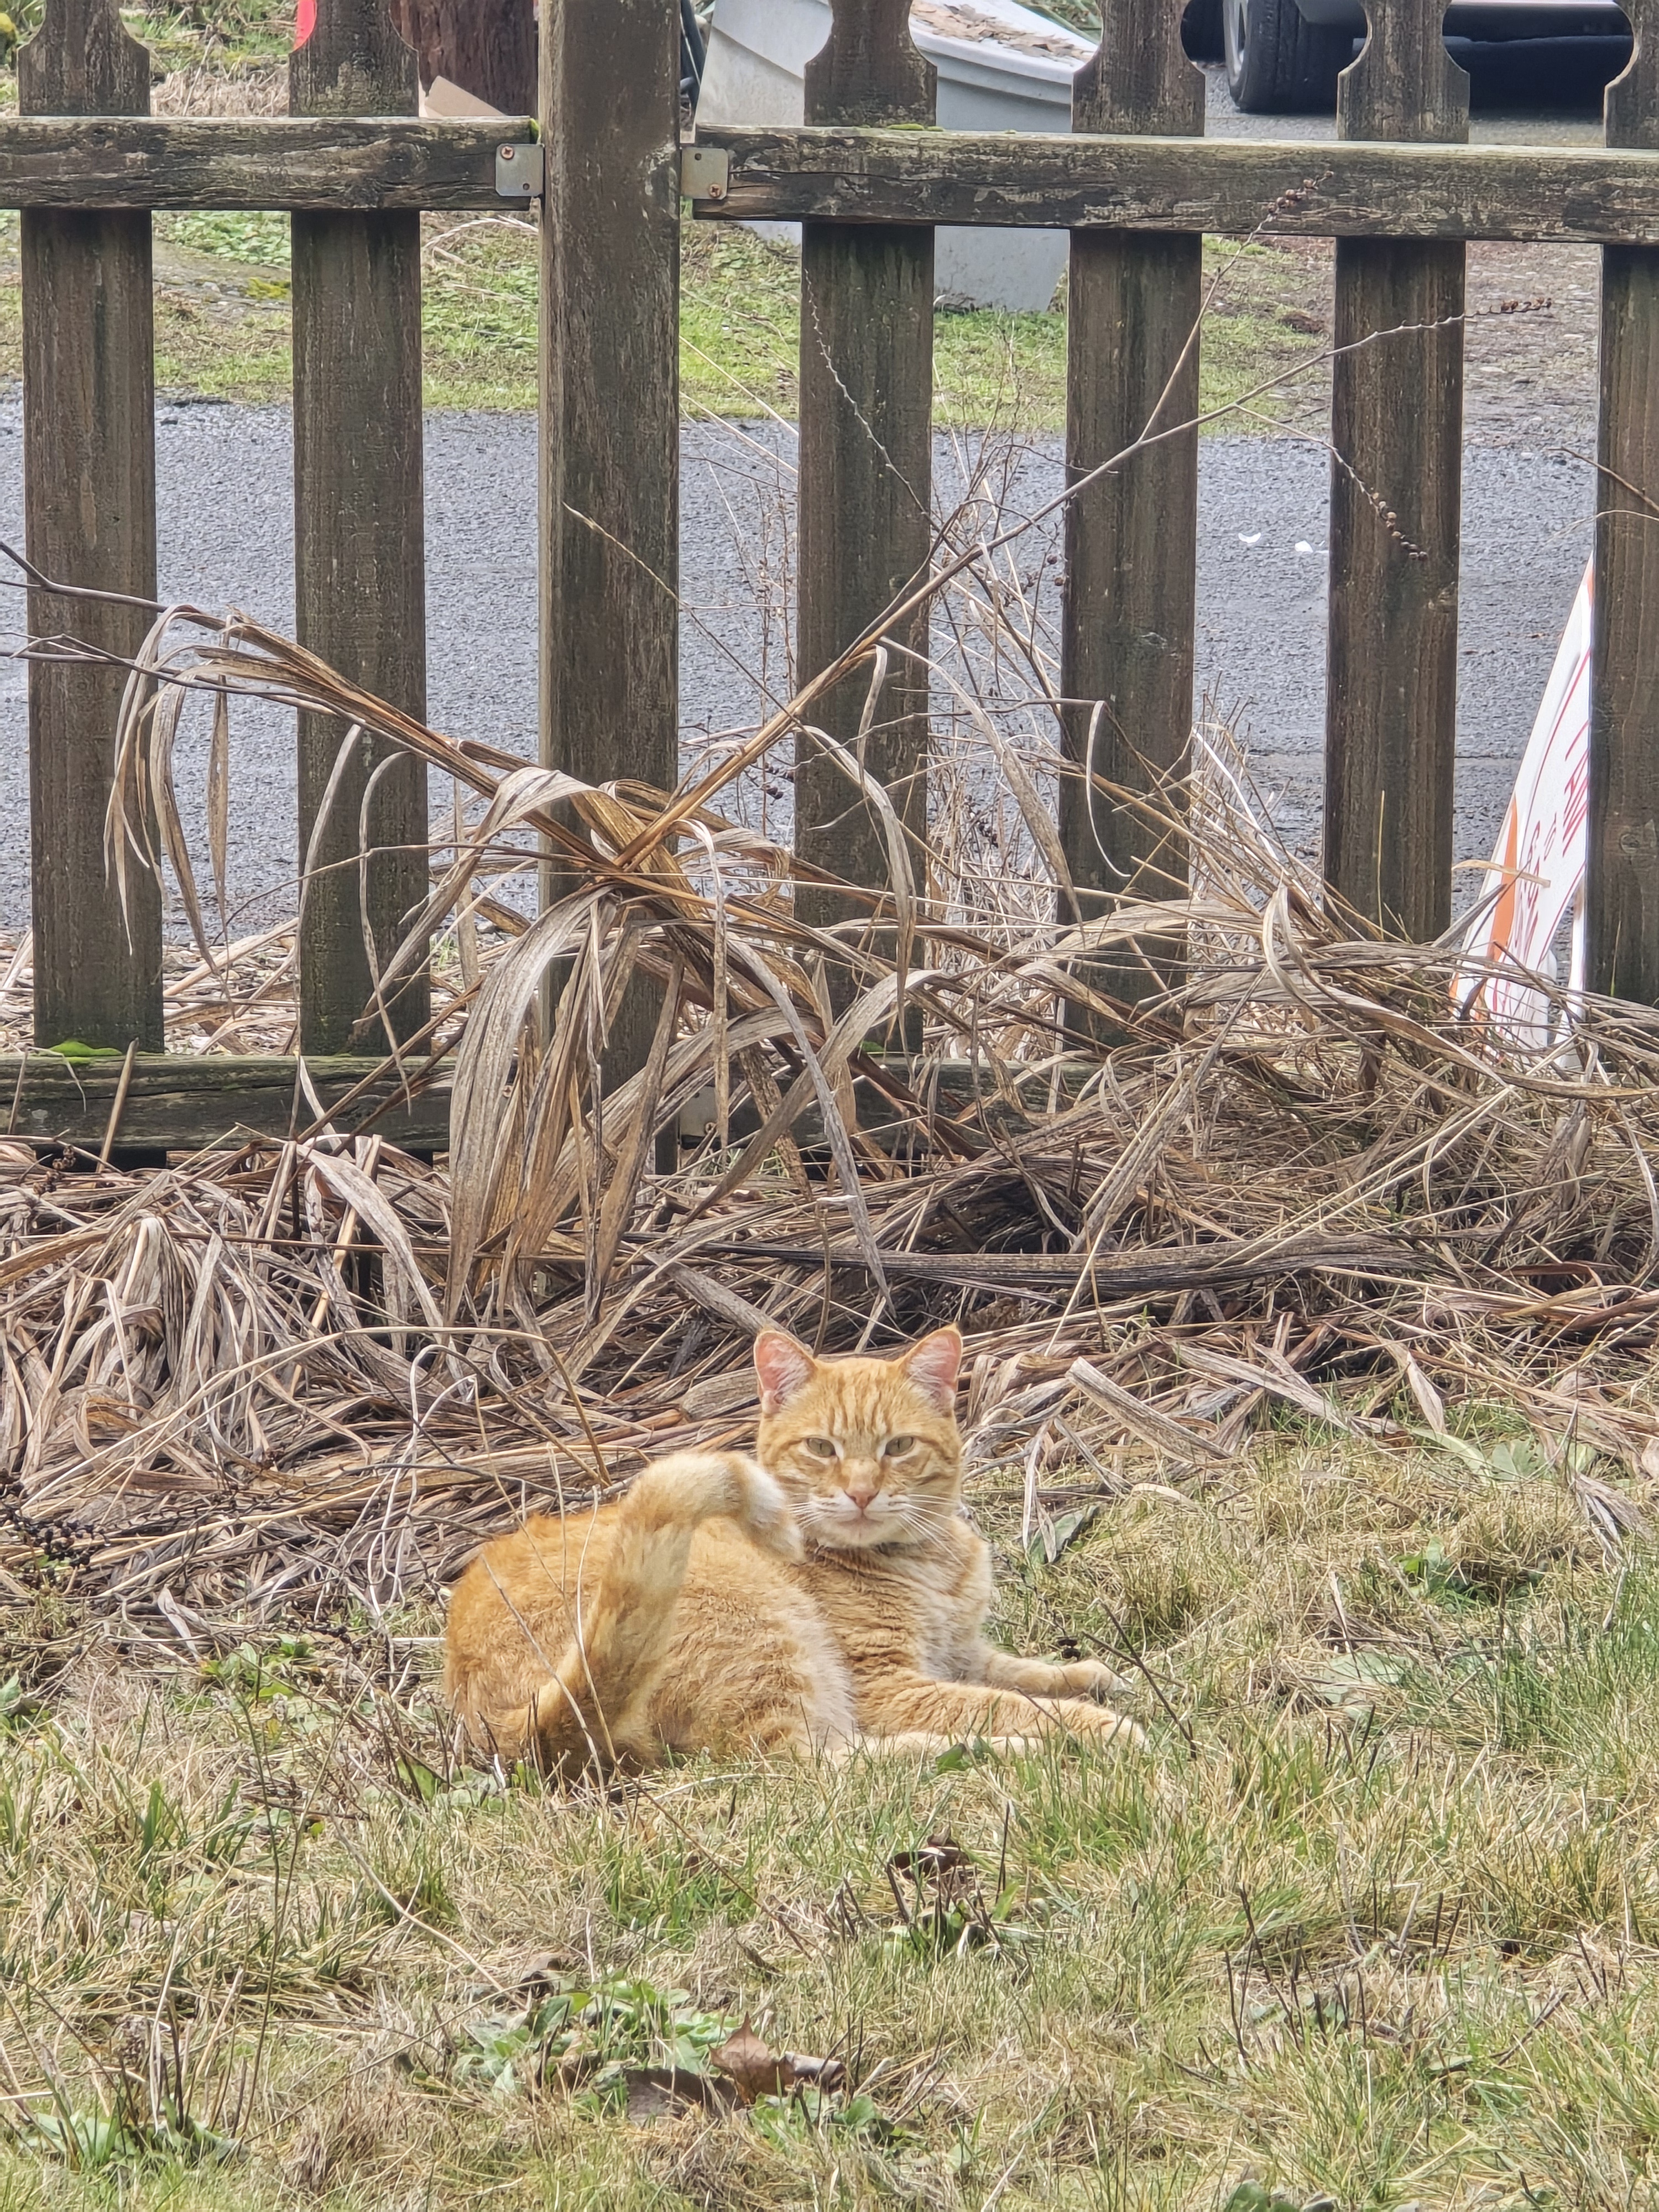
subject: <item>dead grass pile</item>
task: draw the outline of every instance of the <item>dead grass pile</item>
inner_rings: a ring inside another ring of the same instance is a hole
[[[154,90],[151,112],[160,114],[224,116],[278,116],[289,112],[289,77],[286,64],[249,63],[228,70],[221,56],[210,52],[167,75]]]
[[[1061,868],[1047,812],[1059,760],[1013,747],[990,725],[939,818],[970,819],[990,788],[1018,815],[1026,863],[985,868],[909,847],[885,793],[823,738],[887,834],[891,878],[845,929],[815,933],[795,918],[792,855],[718,806],[722,791],[811,715],[814,697],[861,660],[878,715],[889,659],[872,639],[678,793],[590,786],[413,723],[254,623],[175,609],[160,617],[131,684],[109,840],[115,872],[171,865],[199,940],[194,988],[226,997],[233,963],[205,932],[170,768],[182,712],[234,693],[311,709],[413,750],[466,795],[427,904],[378,981],[379,1009],[434,933],[445,933],[460,978],[438,1022],[465,1018],[453,1060],[438,1030],[393,1055],[410,1089],[453,1073],[452,1158],[434,1170],[345,1126],[136,1176],[14,1146],[0,1172],[3,1571],[20,1586],[48,1559],[82,1592],[187,1608],[390,1601],[452,1574],[482,1532],[534,1500],[615,1484],[661,1445],[740,1438],[750,1416],[746,1337],[766,1320],[841,1350],[957,1318],[970,1340],[968,1421],[978,1463],[1020,1482],[1025,1534],[1060,1544],[1066,1515],[1149,1480],[1194,1495],[1223,1486],[1252,1424],[1284,1419],[1481,1462],[1462,1409],[1501,1402],[1525,1425],[1523,1474],[1565,1485],[1608,1545],[1638,1519],[1638,1489],[1659,1470],[1659,1421],[1649,1382],[1658,1298],[1659,1018],[1613,1001],[1553,1006],[1553,1033],[1524,1044],[1498,1036],[1472,1006],[1458,939],[1410,948],[1368,935],[1278,843],[1224,746],[1205,740],[1193,780],[1160,804],[1193,861],[1189,895],[1055,922],[1032,879]],[[629,997],[648,991],[656,1033],[641,1072],[605,1093],[605,1046]],[[496,896],[534,840],[552,854],[559,894],[531,921]],[[1125,973],[1182,945],[1167,986],[1126,1006]]]

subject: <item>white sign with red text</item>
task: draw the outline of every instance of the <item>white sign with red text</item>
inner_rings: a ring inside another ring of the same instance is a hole
[[[1516,1037],[1543,1042],[1551,1029],[1547,1001],[1525,972],[1553,974],[1553,945],[1563,922],[1577,902],[1586,866],[1593,577],[1588,567],[1553,665],[1485,883],[1488,908],[1467,951],[1483,962],[1512,965],[1512,973],[1489,978],[1473,1006]],[[1583,988],[1583,915],[1574,923],[1570,989]],[[1472,973],[1461,980],[1458,996],[1468,999],[1477,981]]]

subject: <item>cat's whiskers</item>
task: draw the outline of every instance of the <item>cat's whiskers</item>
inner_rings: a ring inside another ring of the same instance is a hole
[[[956,1497],[881,1492],[879,1512],[852,1516],[841,1510],[836,1498],[815,1495],[802,1502],[797,1510],[804,1530],[821,1550],[858,1551],[900,1544],[913,1545],[918,1540],[935,1536],[956,1517]]]
[[[930,1502],[895,1505],[892,1517],[906,1534],[933,1534],[955,1517],[955,1507]]]

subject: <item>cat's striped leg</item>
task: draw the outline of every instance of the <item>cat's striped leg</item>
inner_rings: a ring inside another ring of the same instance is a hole
[[[937,1680],[907,1669],[857,1680],[860,1725],[866,1736],[891,1737],[911,1734],[946,1736],[953,1742],[976,1736],[995,1741],[1061,1732],[1094,1741],[1109,1741],[1131,1747],[1145,1741],[1136,1723],[1109,1709],[1076,1698],[1040,1698],[1012,1690]]]
[[[989,1685],[1043,1698],[1107,1698],[1130,1693],[1135,1686],[1100,1662],[1091,1659],[1066,1662],[1049,1662],[1008,1653],[988,1644],[981,1646],[980,1655],[982,1670],[978,1679]]]

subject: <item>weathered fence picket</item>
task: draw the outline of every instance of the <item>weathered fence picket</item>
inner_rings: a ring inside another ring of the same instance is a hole
[[[84,589],[152,599],[157,582],[151,216],[148,212],[25,208],[21,218],[26,534],[28,559],[49,578]],[[137,868],[126,915],[106,866],[104,829],[125,672],[117,662],[33,660],[28,671],[34,1034],[39,1042],[162,1048],[161,892],[154,874]],[[26,114],[145,114],[149,108],[150,56],[122,27],[114,0],[54,0],[42,27],[18,52],[20,106]],[[144,605],[33,592],[29,593],[29,629],[39,636],[70,633],[103,653],[136,654],[153,619]]]
[[[667,0],[544,0],[541,15],[541,112],[547,166],[541,256],[541,750],[544,764],[592,782],[635,779],[664,789],[676,782],[678,752],[678,12]],[[612,1019],[605,1065],[614,1080],[643,1066],[659,1012],[642,984],[629,994]],[[503,529],[523,527],[521,518],[503,516]]]
[[[798,656],[801,679],[818,675],[926,571],[931,541],[934,235],[931,225],[871,227],[809,222],[802,227],[799,466]],[[829,42],[805,68],[805,111],[809,124],[879,125],[932,124],[936,73],[910,40],[908,0],[839,0]],[[898,629],[883,695],[872,703],[867,675],[842,683],[815,709],[817,721],[888,788],[906,829],[920,839],[927,826],[927,670],[904,653],[926,653],[929,623],[924,611]],[[795,750],[796,849],[804,861],[849,884],[876,890],[890,881],[885,836],[876,812],[808,731],[801,732]],[[852,926],[872,914],[869,902],[809,884],[796,893],[800,918],[818,929]],[[832,995],[843,1002],[853,985],[852,969],[837,964],[830,975]]]
[[[291,217],[296,638],[356,685],[423,720],[426,703],[420,215],[417,211],[298,211]],[[301,930],[300,1044],[306,1053],[335,1054],[384,1043],[379,1022],[362,1037],[357,1028],[381,969],[427,893],[428,781],[422,762],[324,717],[305,715],[299,731],[299,853],[313,861]],[[290,61],[290,110],[296,114],[415,113],[420,102],[416,58],[393,27],[384,0],[319,0],[314,29]],[[412,1036],[429,1016],[428,979],[419,967],[387,987],[385,1012],[399,1037]]]
[[[1172,783],[1188,752],[1194,678],[1201,235],[1076,228],[1072,234],[1068,287],[1066,450],[1067,480],[1079,483],[1150,433],[1170,433],[1122,466],[1094,478],[1068,505],[1061,684],[1066,753],[1082,770],[1061,785],[1060,834],[1081,919],[1097,918],[1115,895],[1156,898],[1179,895],[1187,878],[1183,848],[1146,813],[1091,797],[1090,776],[1149,796]],[[1072,118],[1075,132],[1196,137],[1204,131],[1205,81],[1182,50],[1179,11],[1106,0],[1101,49],[1076,80]],[[1093,980],[1121,1001],[1159,987],[1176,948],[1146,946],[1146,959],[1098,964]]]
[[[1426,941],[1450,921],[1461,511],[1465,246],[1461,240],[1340,240],[1336,249],[1324,848],[1327,880],[1361,914],[1389,933]],[[1467,138],[1468,78],[1446,53],[1440,0],[1370,0],[1370,40],[1339,82],[1338,130],[1343,138],[1459,141]]]
[[[1586,968],[1591,988],[1659,1006],[1659,246],[1621,244],[1602,248],[1600,365],[1601,381],[1588,860]],[[1637,34],[1637,48],[1626,73],[1607,88],[1606,128],[1607,145],[1659,150],[1659,6],[1655,0],[1625,0]]]

